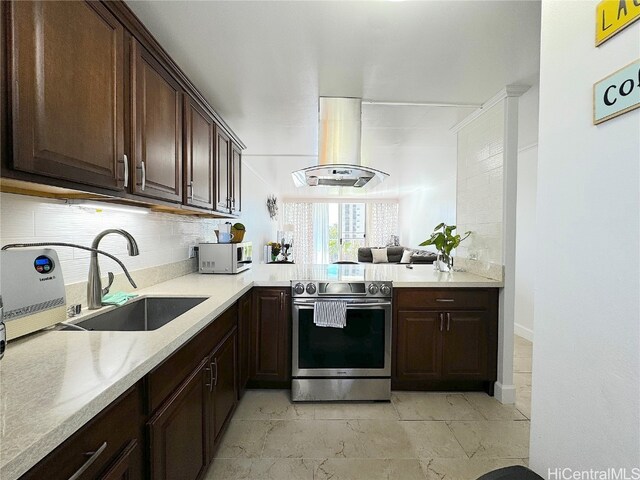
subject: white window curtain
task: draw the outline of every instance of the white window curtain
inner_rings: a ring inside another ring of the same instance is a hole
[[[366,207],[367,213],[367,219],[366,232],[367,246],[374,247],[386,246],[390,239],[391,235],[399,235],[398,216],[399,207],[397,203],[385,202],[383,203],[368,203]]]
[[[329,204],[325,203],[316,203],[313,207],[313,239],[314,263],[321,264],[329,264]]]
[[[314,204],[310,203],[288,203],[284,202],[283,207],[282,224],[293,224],[293,257],[296,263],[308,264],[315,262],[314,247],[314,231],[313,227],[314,219]]]

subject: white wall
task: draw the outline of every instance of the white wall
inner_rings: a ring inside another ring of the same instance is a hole
[[[504,103],[501,101],[464,127],[458,133],[457,213],[458,232],[473,231],[472,235],[458,247],[456,255],[460,257],[471,258],[483,265],[503,265],[503,162],[504,140]]]
[[[636,110],[598,126],[592,125],[592,84],[640,57],[640,23],[634,24],[598,48],[594,47],[594,18],[597,1],[567,2],[543,0],[540,87],[540,112],[537,217],[538,242],[545,247],[536,271],[535,312],[530,466],[546,478],[548,468],[564,467],[586,469],[640,466],[640,111]]]
[[[401,184],[415,186],[408,191],[402,193],[399,199],[399,232],[401,245],[416,249],[421,242],[429,238],[435,226],[442,222],[450,224],[455,224],[456,202],[456,154],[457,150],[455,134],[448,132],[439,140],[439,144],[423,150],[413,158],[404,160],[402,170],[399,175]],[[437,169],[428,167],[425,157],[432,163],[435,158],[439,165]],[[425,247],[434,251],[434,247]]]
[[[534,293],[534,281],[535,269],[543,250],[539,248],[536,238],[536,192],[537,184],[539,87],[535,85],[520,98],[518,111],[519,141],[517,187],[516,255],[515,274],[515,333],[531,341],[533,340]]]
[[[272,193],[269,181],[262,176],[259,171],[254,168],[251,160],[243,159],[243,175],[242,179],[243,183],[243,213],[238,221],[243,223],[247,229],[245,236],[245,241],[252,241],[254,246],[254,261],[259,262],[262,258],[262,247],[269,241],[275,239],[276,233],[276,222],[270,219],[266,204],[268,195]]]

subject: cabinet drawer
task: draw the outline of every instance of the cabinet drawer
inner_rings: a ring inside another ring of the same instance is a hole
[[[395,290],[395,296],[396,308],[410,310],[418,308],[424,308],[444,310],[465,309],[488,309],[497,298],[497,289],[440,289],[418,288],[399,288]]]
[[[128,478],[132,480],[144,478],[142,451],[138,446],[143,444],[143,404],[141,387],[138,383],[57,448],[23,476],[21,480],[30,479],[67,480],[83,468],[83,472],[77,479],[110,478],[115,467],[119,466],[122,457],[126,454]]]

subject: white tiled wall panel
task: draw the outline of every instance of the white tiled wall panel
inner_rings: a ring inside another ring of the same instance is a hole
[[[503,102],[495,106],[458,132],[457,214],[458,232],[473,231],[472,236],[460,245],[456,252],[458,256],[475,259],[483,263],[502,264],[502,226],[503,204],[503,155],[504,133],[504,115]]]
[[[2,244],[51,241],[68,242],[89,246],[96,234],[107,228],[122,228],[132,234],[138,243],[140,256],[128,257],[125,239],[117,235],[107,235],[100,244],[100,248],[115,255],[132,271],[173,263],[188,259],[189,247],[201,241],[211,241],[215,236],[214,231],[220,220],[195,218],[159,213],[138,214],[128,212],[104,210],[100,212],[75,206],[69,206],[60,201],[2,193],[0,199],[0,239]],[[66,285],[87,280],[90,252],[60,247],[56,249],[61,262]],[[120,267],[109,258],[100,257],[101,273],[112,271],[116,274],[120,273]]]

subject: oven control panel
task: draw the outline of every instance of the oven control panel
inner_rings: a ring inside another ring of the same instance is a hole
[[[309,297],[318,298],[326,296],[329,297],[367,297],[384,298],[391,297],[392,293],[392,282],[379,281],[352,282],[295,280],[291,282],[292,288],[292,295],[295,297]]]

